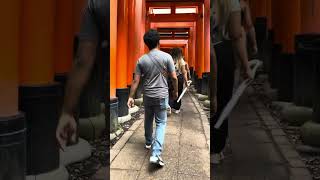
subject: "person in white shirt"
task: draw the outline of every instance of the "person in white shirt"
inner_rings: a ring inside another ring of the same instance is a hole
[[[213,0],[214,18],[210,21],[217,23],[211,27],[215,28],[213,32],[214,41],[218,42],[214,47],[216,53],[217,63],[217,93],[216,97],[217,103],[217,112],[210,117],[210,124],[214,126],[223,110],[231,98],[233,91],[235,67],[236,62],[234,57],[237,56],[241,63],[244,73],[242,74],[244,79],[248,78],[252,79],[252,74],[248,62],[248,56],[246,46],[242,37],[243,36],[241,22],[241,9],[239,0]],[[212,145],[214,146],[210,149],[211,159],[211,163],[215,164],[219,164],[223,158],[222,152],[225,147],[228,134],[228,120],[227,118],[219,129],[211,128]]]
[[[182,93],[184,84],[186,86],[188,86],[188,74],[186,68],[186,63],[183,58],[182,50],[179,48],[173,48],[170,53],[174,61],[175,65],[176,73],[178,80],[178,98]],[[181,104],[181,100],[178,102],[175,100],[171,98],[170,97],[169,104],[175,114],[180,112]]]

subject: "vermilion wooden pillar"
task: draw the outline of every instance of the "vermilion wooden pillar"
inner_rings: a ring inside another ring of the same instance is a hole
[[[204,33],[204,12],[203,5],[200,5],[199,8],[199,17],[197,21],[197,53],[196,68],[197,74],[200,79],[202,78],[202,74],[204,69]]]
[[[116,74],[117,66],[117,1],[110,1],[110,97],[115,97],[116,95],[116,86],[117,72]]]
[[[4,166],[0,171],[0,177],[4,179],[25,179],[26,169],[26,128],[24,115],[18,111],[18,70],[19,48],[19,33],[22,29],[20,28],[21,6],[21,1],[19,0],[2,1],[2,9],[0,12],[0,20],[1,24],[0,33],[1,40],[0,47],[0,102],[0,146],[1,162]]]
[[[284,0],[286,1],[285,5],[286,9],[283,13],[284,21],[281,23],[283,23],[282,32],[283,39],[284,51],[288,53],[294,53],[294,38],[296,34],[300,33],[301,29],[301,11],[300,0]]]
[[[2,23],[2,27],[0,30],[2,42],[0,45],[0,60],[1,58],[0,67],[0,87],[1,91],[0,96],[0,117],[5,117],[15,115],[18,113],[18,69],[19,47],[19,35],[20,25],[19,23],[21,11],[20,6],[20,0],[13,0],[11,1],[4,1],[3,8],[0,13],[0,18]]]
[[[22,1],[21,30],[19,68],[20,75],[19,102],[19,108],[26,113],[26,117],[28,130],[27,137],[27,174],[31,175],[44,173],[56,170],[59,166],[59,149],[56,142],[55,133],[58,121],[59,102],[58,100],[62,94],[61,86],[53,82],[54,70],[54,29],[56,9],[56,0],[29,0],[27,1]]]
[[[117,35],[117,88],[127,88],[127,72],[128,44],[128,0],[119,0],[118,3],[118,10],[117,15],[118,13],[117,30],[118,28]]]
[[[191,67],[193,67],[195,71],[196,63],[196,58],[197,60],[196,51],[197,51],[196,44],[197,40],[196,33],[196,22],[194,22],[194,26],[190,28],[192,33],[191,32],[192,40],[191,38],[192,42],[192,56],[193,58],[191,63]]]
[[[45,85],[53,82],[54,70],[54,28],[55,6],[54,0],[43,1],[39,0],[31,0],[23,3],[22,27],[20,45],[21,51],[20,61],[19,65],[20,69],[20,84],[25,85]]]
[[[205,0],[204,5],[204,63],[203,72],[210,72],[210,0]]]
[[[129,22],[128,35],[129,33],[128,40],[128,67],[127,82],[129,86],[132,83],[133,75],[136,63],[138,59],[142,54],[141,49],[145,48],[140,46],[142,45],[141,40],[143,43],[143,37],[142,33],[144,33],[144,32],[141,28],[143,12],[143,0],[131,0],[133,1],[129,1]]]
[[[63,74],[68,73],[70,69],[72,64],[73,54],[73,41],[74,37],[73,16],[73,2],[69,0],[70,1],[60,0],[56,0],[57,3],[55,21],[55,42],[54,61],[55,73],[58,74]]]
[[[116,95],[118,98],[119,102],[118,111],[119,109],[119,114],[118,114],[120,117],[128,115],[128,108],[126,104],[129,94],[129,90],[127,86],[128,68],[128,13],[128,6],[131,1],[127,0],[120,0],[118,1],[117,24],[117,73],[116,71],[117,83]]]
[[[319,33],[320,31],[320,22],[318,19],[320,16],[320,1],[314,0],[305,0],[301,1],[301,20],[302,32],[307,33]]]
[[[272,0],[267,0],[267,24],[268,22],[267,26],[268,24],[268,29],[272,29]]]

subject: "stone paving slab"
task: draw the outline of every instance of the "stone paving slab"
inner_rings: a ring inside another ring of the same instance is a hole
[[[111,150],[111,166],[110,170],[111,174],[111,179],[122,180],[134,180],[139,179],[143,180],[154,179],[179,180],[194,179],[205,180],[210,179],[210,168],[209,147],[206,142],[210,140],[210,137],[207,137],[210,129],[208,120],[203,117],[201,119],[201,111],[199,103],[196,102],[192,95],[187,93],[182,100],[182,109],[180,114],[176,114],[172,113],[168,118],[166,130],[165,141],[162,156],[165,162],[165,166],[161,168],[155,166],[149,163],[150,151],[144,148],[145,139],[144,136],[144,126],[143,119],[136,122],[132,128],[130,128]]]

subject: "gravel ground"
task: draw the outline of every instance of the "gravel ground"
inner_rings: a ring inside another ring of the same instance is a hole
[[[298,146],[303,145],[301,138],[300,132],[300,128],[298,127],[289,126],[287,122],[283,120],[281,116],[280,109],[272,106],[272,100],[267,96],[263,85],[266,83],[268,83],[266,78],[257,78],[253,84],[252,85],[255,90],[255,95],[258,96],[267,107],[272,114],[273,116],[279,123],[286,134],[289,140],[294,146]],[[313,180],[320,180],[320,154],[308,153],[302,153],[300,152],[302,159],[306,164],[307,168],[309,169],[313,176]]]
[[[110,137],[109,132],[105,131],[100,138],[97,139],[89,142],[91,144],[92,148],[92,156],[87,159],[83,161],[71,164],[66,167],[70,175],[69,180],[88,180],[92,179],[92,177],[97,171],[99,169],[108,165],[109,157],[109,146],[113,146],[121,137],[124,133],[123,133],[119,136],[116,138],[110,143]],[[140,108],[138,112],[131,114],[132,118],[131,120],[122,124],[121,125],[121,126],[125,133],[131,126],[139,117],[142,112],[143,114],[143,108]]]

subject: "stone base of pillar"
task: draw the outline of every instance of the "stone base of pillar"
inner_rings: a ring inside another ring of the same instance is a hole
[[[308,121],[310,122],[306,122],[301,128],[301,135],[303,143],[307,145],[318,147],[320,147],[320,140],[319,142],[320,136],[320,124],[312,121]]]
[[[120,89],[116,89],[116,95],[118,98],[118,116],[122,117],[123,116],[127,116],[129,113],[127,103],[129,96],[129,89],[127,88],[122,88]]]
[[[139,107],[137,106],[135,106],[129,109],[129,114],[131,114],[135,113],[139,111]]]
[[[268,77],[269,77],[269,81],[271,86],[271,88],[276,89],[278,88],[280,81],[279,83],[279,79],[278,81],[280,71],[279,66],[279,62],[280,56],[282,49],[282,48],[281,44],[273,44],[272,51],[272,55],[270,65],[270,69]]]
[[[66,168],[62,165],[60,165],[60,167],[52,171],[45,173],[34,175],[30,175],[26,177],[26,180],[68,180],[69,178],[69,174]]]
[[[79,132],[79,136],[89,141],[92,140],[93,140],[101,136],[102,132],[106,129],[106,122],[104,113],[94,117],[86,118],[80,118],[79,121],[79,128],[78,126]]]
[[[42,86],[23,86],[19,87],[19,107],[21,111],[25,112],[27,125],[27,175],[36,174],[40,174],[50,172],[59,167],[59,149],[56,138],[56,129],[58,122],[59,114],[58,116],[59,106],[59,99],[62,95],[62,89],[60,83],[53,83]]]
[[[293,105],[291,106],[287,106],[281,110],[281,114],[284,120],[288,122],[290,126],[301,126],[308,121],[311,121],[312,119],[313,110],[311,108],[295,106]]]
[[[91,145],[86,140],[79,138],[79,140],[77,144],[71,146],[67,146],[64,150],[60,150],[60,164],[64,165],[64,166],[77,162],[81,161],[90,157],[92,152],[91,147]]]
[[[131,120],[132,116],[131,118],[131,114],[128,114],[128,115],[120,117],[118,117],[118,122],[121,124]]]
[[[118,98],[116,97],[110,97],[110,110],[109,108],[110,112],[110,132],[114,132],[118,127]]]
[[[279,61],[279,66],[280,72],[278,77],[277,77],[279,81],[278,92],[278,99],[281,101],[292,102],[293,98],[293,75],[294,77],[293,70],[293,57],[295,57],[291,54],[283,54],[282,53],[281,58]]]
[[[197,93],[201,94],[202,92],[202,79],[198,78],[196,81],[196,85]]]
[[[208,72],[202,74],[202,79],[201,84],[202,82],[201,87],[201,94],[206,95],[210,94],[209,93],[209,79],[210,73]]]
[[[7,117],[0,117],[0,154],[1,158],[0,169],[0,177],[7,179],[24,179],[26,171],[26,121],[23,113],[19,113],[13,116]]]

